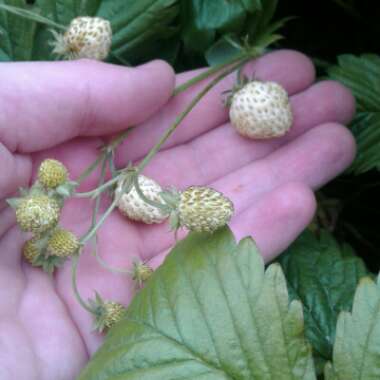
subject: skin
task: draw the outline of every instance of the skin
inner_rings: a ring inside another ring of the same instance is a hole
[[[196,73],[186,73],[176,76],[167,64],[157,61],[135,68],[124,68],[102,63],[81,60],[76,62],[42,63],[1,63],[0,76],[0,225],[0,379],[73,380],[103,339],[102,335],[91,332],[91,316],[80,307],[73,295],[70,282],[71,268],[69,262],[52,277],[23,262],[20,252],[26,237],[15,225],[14,211],[6,207],[4,200],[17,191],[18,187],[30,184],[42,159],[50,157],[64,161],[74,179],[96,158],[97,152],[105,137],[134,125],[139,125],[116,152],[117,167],[142,158],[174,119],[205,83],[198,85],[170,100],[174,86],[185,81]],[[247,66],[247,72],[262,80],[275,80],[289,91],[295,123],[290,133],[280,139],[261,141],[248,140],[239,136],[228,123],[228,114],[221,104],[220,93],[232,86],[235,76],[229,77],[209,93],[183,123],[144,172],[165,186],[173,185],[180,189],[190,185],[210,185],[227,195],[234,202],[236,211],[230,225],[238,240],[249,234],[255,239],[266,261],[272,259],[290,244],[312,219],[315,209],[314,191],[343,171],[352,162],[355,152],[355,142],[345,126],[354,114],[354,101],[349,91],[337,83],[325,81],[314,84],[315,72],[310,60],[301,54],[293,51],[279,51],[270,54]],[[158,266],[173,243],[173,236],[166,225],[147,226],[126,221],[116,210],[106,222],[99,233],[99,253],[110,265],[128,268],[134,258],[149,259],[152,266]],[[136,290],[129,276],[111,273],[100,267],[87,248],[80,258],[78,286],[84,299],[93,297],[95,288],[104,298],[128,304]],[[89,226],[91,203],[84,199],[67,201],[60,224],[81,236]],[[80,191],[88,191],[96,186],[97,172],[81,186]],[[102,210],[110,203],[105,199]]]

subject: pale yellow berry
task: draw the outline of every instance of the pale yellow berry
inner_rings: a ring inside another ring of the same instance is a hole
[[[136,261],[138,262],[133,262],[133,267],[132,276],[133,280],[137,281],[138,284],[141,285],[145,282],[150,278],[154,271],[153,270],[150,266],[145,263]]]
[[[34,264],[35,260],[39,255],[40,253],[38,248],[36,245],[37,238],[33,238],[26,241],[23,246],[22,251],[23,256],[26,261],[31,264]]]
[[[78,17],[72,20],[66,31],[63,35],[53,32],[56,40],[53,45],[54,47],[53,53],[60,55],[68,59],[76,59],[85,58],[97,60],[102,60],[106,59],[111,49],[112,37],[112,32],[111,25],[109,21],[99,17]]]
[[[192,231],[203,232],[212,232],[227,224],[233,214],[234,208],[232,202],[221,193],[213,189],[206,187],[198,187],[194,186],[181,193],[178,207],[179,225],[185,227]]]
[[[115,324],[121,320],[122,320],[125,315],[126,309],[124,306],[119,303],[111,301],[106,301],[104,304],[104,310],[103,319],[104,327],[108,329],[115,325]]]
[[[21,199],[21,200],[16,209],[16,219],[19,226],[23,231],[36,233],[37,234],[42,233],[56,226],[59,220],[60,210],[59,204],[53,199],[45,195],[36,195]]]
[[[264,139],[283,136],[291,127],[293,119],[291,108],[288,95],[284,88],[275,82],[271,82],[251,81],[233,95],[229,113],[231,123],[241,135],[254,139]]]
[[[49,255],[55,256],[63,258],[68,257],[78,252],[80,245],[79,241],[75,235],[69,231],[64,229],[59,228],[54,231],[47,243],[47,251]]]
[[[65,166],[59,161],[52,159],[45,159],[41,164],[38,171],[38,180],[45,188],[49,189],[53,189],[66,182],[68,177],[68,172]]]

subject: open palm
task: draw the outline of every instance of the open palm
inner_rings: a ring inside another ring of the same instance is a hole
[[[196,86],[174,98],[170,99],[174,86],[190,78],[195,73],[185,73],[176,77],[169,66],[159,60],[137,68],[124,68],[95,62],[79,61],[55,63],[2,63],[0,73],[0,200],[0,379],[70,380],[74,378],[102,341],[102,335],[91,332],[91,316],[80,307],[72,293],[70,264],[66,264],[53,278],[23,262],[20,252],[26,237],[15,225],[14,211],[6,207],[5,198],[32,181],[35,170],[41,160],[47,157],[61,159],[70,170],[72,180],[94,160],[103,141],[100,136],[109,135],[133,125],[138,125],[116,152],[117,165],[121,167],[144,156],[174,119],[204,84]],[[247,67],[247,73],[254,73],[258,79],[278,81],[290,93],[295,125],[288,135],[276,140],[254,141],[241,138],[227,122],[227,112],[222,106],[220,93],[233,85],[234,76],[229,77],[211,91],[192,112],[144,172],[165,186],[185,187],[191,185],[207,184],[221,191],[235,203],[235,214],[230,224],[237,238],[252,234],[267,261],[287,247],[305,227],[313,216],[315,204],[312,190],[321,186],[347,167],[354,156],[355,146],[351,135],[343,125],[349,121],[354,111],[354,102],[349,92],[337,83],[325,82],[314,84],[314,70],[310,61],[298,52],[278,51],[262,58]],[[153,266],[158,266],[174,242],[166,224],[151,226],[126,221],[117,211],[106,221],[99,234],[99,253],[112,266],[128,268],[134,258],[149,259]],[[128,304],[136,290],[129,276],[111,273],[100,267],[88,249],[80,257],[78,285],[83,298],[93,297],[95,289],[105,298]],[[89,227],[91,204],[89,200],[75,199],[68,202],[64,209],[61,224],[80,235]],[[96,187],[96,172],[81,187],[82,192]]]

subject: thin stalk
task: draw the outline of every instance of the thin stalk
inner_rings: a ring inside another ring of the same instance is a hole
[[[234,65],[223,72],[215,78],[200,92],[197,95],[189,104],[185,110],[178,116],[174,122],[166,131],[156,145],[152,148],[148,154],[138,166],[137,171],[138,175],[143,170],[155,155],[159,151],[161,147],[173,133],[180,124],[202,98],[219,82],[237,69],[250,59],[250,57],[239,62],[238,64]]]
[[[95,233],[93,237],[94,243],[94,247],[95,257],[99,264],[103,267],[112,272],[126,274],[131,274],[131,271],[112,267],[107,264],[100,256],[98,252],[97,241],[97,234]],[[112,161],[112,156],[113,155],[109,154],[103,157],[102,167],[101,168],[101,172],[98,185],[100,186],[103,185],[105,179],[107,164],[107,160],[111,165]],[[98,194],[100,195],[95,199],[95,203],[93,208],[91,225],[89,230],[95,227],[96,223],[97,216],[99,211],[102,194]]]
[[[104,183],[104,184],[98,187],[93,190],[86,192],[78,192],[73,195],[75,197],[81,198],[90,197],[96,197],[104,191],[113,185],[118,181],[120,176],[117,176]]]
[[[99,227],[103,224],[106,219],[112,212],[116,207],[119,200],[119,197],[115,197],[115,198],[109,207],[101,217],[97,223],[80,239],[80,243],[83,245],[94,236]]]
[[[95,247],[95,257],[100,265],[111,272],[119,274],[126,274],[131,275],[132,273],[133,272],[127,269],[123,269],[115,267],[110,266],[107,262],[103,260],[99,254],[98,250]]]
[[[226,62],[213,66],[194,77],[188,81],[180,85],[174,90],[173,95],[174,96],[178,95],[179,93],[183,92],[189,88],[190,87],[196,84],[223,69],[224,67],[229,66],[237,62],[244,60],[249,56],[246,52],[241,54]]]
[[[126,130],[121,132],[111,140],[109,144],[107,144],[106,149],[109,150],[114,151],[118,145],[122,143],[128,135],[128,134],[132,132],[132,130],[136,127],[131,127]]]
[[[90,175],[107,156],[113,153],[117,146],[121,144],[133,129],[131,126],[130,128],[120,133],[114,138],[103,148],[103,152],[97,158],[78,178],[76,181],[79,184]],[[87,197],[92,196],[97,194],[97,189],[91,190],[93,191],[82,193],[75,193],[74,196],[81,197]],[[109,186],[107,186],[103,189],[105,189]],[[114,182],[110,184],[111,186]],[[101,192],[104,190],[100,191]]]
[[[87,178],[98,166],[104,157],[104,154],[102,154],[97,157],[97,158],[82,174],[78,177],[76,181],[78,184],[78,185],[83,182],[83,180]]]
[[[94,310],[84,301],[79,292],[77,286],[77,280],[76,282],[77,276],[77,269],[79,257],[78,255],[77,255],[72,258],[72,286],[75,296],[82,307],[89,312],[93,314],[94,314]]]
[[[101,199],[102,194],[98,194],[100,195],[96,197],[92,215],[91,227],[90,228],[94,227],[96,223],[97,215],[99,211]],[[107,162],[109,158],[106,154],[103,159],[102,163],[101,172],[98,185],[101,186],[104,184],[106,173]]]

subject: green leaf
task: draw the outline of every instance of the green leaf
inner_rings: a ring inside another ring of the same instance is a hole
[[[241,0],[242,3],[246,10],[251,11],[249,12],[254,12],[257,10],[261,10],[262,8],[262,0]]]
[[[66,26],[70,23],[73,18],[80,16],[93,16],[96,14],[101,3],[101,0],[36,0],[36,5],[41,9],[41,13],[45,16],[61,24]]]
[[[0,10],[0,60],[30,60],[32,56],[36,26],[35,22],[10,13],[4,10]],[[0,4],[27,9],[29,8],[23,0],[0,0]]]
[[[328,232],[323,230],[319,239],[308,230],[295,241],[279,260],[288,282],[290,298],[301,300],[304,309],[306,336],[312,345],[316,362],[324,366],[326,360],[330,360],[332,356],[332,348],[335,337],[336,322],[340,311],[345,310],[350,310],[352,303],[353,295],[360,278],[366,276],[368,273],[362,260],[355,256],[351,248],[345,244],[340,246]]]
[[[261,0],[261,6],[252,14],[248,18],[246,24],[247,33],[253,40],[258,35],[262,35],[267,32],[267,28],[271,21],[277,8],[278,0]]]
[[[229,36],[224,36],[215,43],[215,44],[208,49],[205,54],[206,59],[209,65],[213,66],[214,65],[220,64],[232,59],[242,53],[242,48],[239,44],[239,41],[234,40],[234,39],[231,35],[230,39]]]
[[[327,380],[371,380],[380,378],[380,275],[376,283],[368,278],[362,279],[356,291],[353,304],[352,313],[347,312],[343,312],[339,315],[333,357],[333,364],[328,364],[325,370],[325,375]]]
[[[363,173],[374,168],[380,169],[380,57],[372,54],[366,54],[358,57],[351,55],[343,55],[338,57],[338,65],[331,67],[328,71],[331,78],[341,82],[352,90],[357,102],[357,115],[351,125],[351,128],[357,140],[358,150],[357,156],[351,168],[356,174]]]
[[[156,41],[170,38],[178,29],[171,24],[179,12],[178,0],[116,0],[114,1],[103,1],[99,10],[98,15],[111,21],[113,33],[113,40],[112,51],[117,55],[131,62],[135,62],[139,59],[144,59],[144,55],[147,54],[147,43],[153,45]]]
[[[264,274],[264,264],[253,241],[248,238],[236,244],[229,229],[225,228],[212,235],[192,233],[175,247],[168,256],[163,264],[153,275],[143,290],[137,294],[128,309],[126,319],[118,324],[109,332],[103,345],[80,375],[79,380],[96,380],[137,379],[141,380],[166,379],[269,379],[285,380],[315,379],[310,347],[304,340],[302,306],[297,300],[289,305],[285,279],[278,264],[270,266]]]
[[[182,0],[181,7],[182,22],[183,26],[182,35],[186,50],[202,53],[210,47],[217,37],[217,33],[236,33],[242,30],[246,17],[247,11],[241,0],[217,0],[213,1],[201,0]]]
[[[237,0],[232,1],[226,0],[216,0],[212,1],[202,0],[192,0],[191,2],[194,10],[196,19],[195,18],[196,24],[199,29],[207,29],[230,30],[243,21],[245,17],[245,9],[241,1]]]

